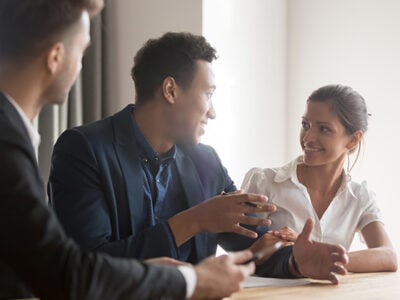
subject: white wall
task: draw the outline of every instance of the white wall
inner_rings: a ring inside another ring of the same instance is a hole
[[[129,76],[133,55],[148,38],[157,37],[169,30],[203,33],[213,46],[217,48],[220,57],[215,63],[217,86],[214,101],[218,117],[209,123],[203,142],[214,145],[235,182],[240,185],[245,172],[252,166],[278,166],[299,154],[298,137],[299,124],[307,96],[316,88],[329,83],[340,83],[352,86],[365,97],[371,114],[370,129],[366,137],[366,150],[353,175],[356,179],[366,178],[377,194],[390,233],[398,250],[400,245],[400,237],[395,230],[400,227],[399,208],[396,186],[398,179],[400,145],[396,134],[400,129],[398,91],[400,84],[400,1],[396,0],[176,0],[120,0],[108,2],[110,13],[118,22],[106,25],[116,41],[108,45],[113,56],[113,78],[114,112],[133,100],[133,86]]]
[[[400,162],[399,158],[400,144],[396,132],[400,131],[399,113],[400,109],[399,93],[400,81],[400,0],[288,0],[288,101],[289,105],[288,122],[288,150],[290,158],[299,153],[298,134],[301,115],[304,109],[306,99],[313,90],[323,85],[331,83],[340,83],[352,86],[364,96],[371,114],[369,131],[367,131],[364,155],[353,172],[353,178],[367,180],[378,196],[380,207],[382,208],[388,229],[398,250],[400,245],[400,237],[396,231],[400,226],[398,192],[397,187],[399,179]]]
[[[115,100],[109,105],[108,111],[115,112],[134,100],[134,88],[130,75],[134,53],[150,38],[155,38],[168,31],[189,31],[196,34],[204,34],[209,41],[217,50],[220,57],[215,63],[217,90],[213,98],[217,112],[217,119],[210,122],[203,142],[211,144],[217,149],[235,182],[240,185],[245,172],[254,165],[279,165],[285,161],[286,109],[286,1],[276,0],[261,1],[257,0],[189,0],[175,0],[171,1],[157,0],[119,0],[108,2],[108,20],[114,20],[105,24],[112,41],[107,44],[110,58],[108,67],[112,73],[110,93]]]
[[[231,176],[239,187],[246,171],[253,166],[274,166],[282,164],[286,159],[286,21],[286,1],[276,0],[261,1],[253,0],[204,0],[203,13],[203,34],[213,46],[217,49],[219,56],[218,60],[214,63],[216,75],[217,87],[213,99],[217,114],[217,118],[209,123],[206,133],[202,141],[213,146],[221,157]]]

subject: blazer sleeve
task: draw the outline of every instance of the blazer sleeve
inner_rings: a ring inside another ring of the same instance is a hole
[[[267,277],[288,278],[297,278],[291,274],[288,268],[289,262],[290,257],[292,253],[292,246],[288,246],[280,249],[275,253],[263,264],[256,267],[255,273],[259,276]]]
[[[292,246],[288,246],[280,249],[269,258],[264,264],[257,266],[255,273],[256,275],[266,277],[289,278],[295,278],[289,271],[288,266],[290,256],[292,252]],[[238,251],[246,249],[250,247],[256,240],[234,233],[222,233],[218,235],[218,244],[228,251]],[[268,229],[268,227],[260,228],[258,229],[253,226],[244,226],[255,231],[259,234],[260,238]]]
[[[130,219],[129,213],[123,222],[121,213],[129,211],[128,207],[118,212],[115,201],[120,201],[121,206],[127,204],[126,187],[121,183],[122,179],[116,180],[120,173],[120,166],[115,155],[102,152],[110,150],[104,149],[104,145],[94,145],[85,134],[78,130],[68,130],[60,136],[54,148],[48,189],[50,202],[56,213],[68,236],[72,237],[77,243],[86,249],[104,252],[116,257],[133,257],[141,259],[164,256],[179,259],[178,249],[168,223],[164,222],[151,226],[139,223],[133,225],[137,232],[122,235],[121,228],[131,227],[130,222],[136,222],[141,218],[139,204],[135,208],[138,214],[137,218]],[[112,147],[111,143],[106,147]]]
[[[84,252],[71,240],[66,238],[56,218],[49,209],[38,196],[44,194],[37,191],[44,188],[38,176],[37,165],[25,150],[12,141],[0,140],[0,261],[5,262],[34,293],[42,299],[153,299],[170,298],[185,299],[185,282],[183,277],[176,268],[143,264],[137,261],[117,259],[102,255]]]

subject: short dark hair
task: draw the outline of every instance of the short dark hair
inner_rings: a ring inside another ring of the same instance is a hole
[[[345,127],[346,133],[350,135],[359,130],[366,132],[368,128],[368,112],[364,98],[356,91],[350,87],[342,85],[326,85],[316,90],[309,96],[308,101],[316,101],[321,102],[330,101],[332,105],[331,109],[338,117],[344,127]]]
[[[0,59],[22,58],[33,57],[56,41],[65,31],[81,17],[82,12],[86,10],[90,16],[97,14],[102,8],[104,4],[103,0],[0,0]]]
[[[210,62],[217,58],[215,49],[208,43],[204,37],[185,32],[178,33],[174,32],[168,32],[159,38],[148,40],[138,52],[134,58],[134,65],[131,71],[132,78],[135,84],[136,92],[136,103],[142,103],[153,97],[156,90],[161,86],[164,79],[169,76],[173,77],[177,83],[183,88],[187,88],[193,80],[196,68],[196,60],[203,60]]]

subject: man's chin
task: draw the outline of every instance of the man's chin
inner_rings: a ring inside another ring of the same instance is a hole
[[[184,139],[178,142],[177,144],[190,145],[196,145],[200,143],[201,142],[200,137],[195,138],[191,137],[191,138]]]
[[[47,102],[45,99],[45,104],[57,105],[61,105],[65,103],[68,99],[68,95],[63,95],[65,96],[56,97],[58,98],[54,97],[50,99],[47,99]]]
[[[195,139],[191,142],[196,145],[200,143],[201,143],[201,136],[203,135],[200,135],[195,138],[193,138]]]

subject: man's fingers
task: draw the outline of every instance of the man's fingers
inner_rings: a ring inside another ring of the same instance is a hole
[[[238,192],[234,193],[229,193],[228,195],[235,199],[237,202],[239,204],[247,202],[253,202],[257,203],[264,204],[268,202],[268,198],[264,195],[248,193],[244,194],[241,192]]]
[[[314,222],[310,217],[306,222],[300,235],[302,239],[311,240],[311,233],[313,229],[314,225]]]
[[[343,246],[336,244],[330,244],[330,246],[329,251],[333,253],[336,253],[340,255],[344,255],[346,254],[346,250]]]
[[[243,194],[242,191],[235,191],[237,192],[232,192],[228,193],[224,192],[221,192],[220,196],[223,196],[231,201],[233,201],[238,204],[246,204],[251,207],[256,207],[260,208],[264,206],[268,203],[268,199],[265,195],[255,194]],[[269,206],[268,212],[272,209],[276,209],[275,205],[271,204]]]
[[[229,199],[240,205],[246,206],[246,213],[261,212],[275,212],[277,207],[273,204],[269,204],[268,202],[268,198],[264,195],[256,194],[243,194],[242,191],[236,191],[238,192],[225,193],[221,195],[225,196],[229,196]]]
[[[243,194],[243,196],[246,196],[246,201],[256,202],[261,203],[263,204],[268,202],[268,197],[264,196],[266,195],[254,194],[250,193],[248,194]]]
[[[269,226],[271,225],[271,221],[268,219],[249,216],[243,215],[245,216],[240,217],[239,222],[239,223],[249,225]]]
[[[255,202],[246,201],[240,203],[243,209],[242,211],[246,213],[263,213],[261,212],[271,213],[276,211],[276,206],[272,204],[260,204],[259,202],[255,203]]]
[[[338,276],[336,274],[332,273],[330,273],[328,277],[328,280],[332,282],[332,283],[337,285],[339,282]]]
[[[220,195],[236,195],[243,194],[243,190],[236,190],[238,191],[228,192],[228,193],[224,191],[222,191]]]
[[[245,250],[243,251],[235,252],[231,252],[228,254],[233,260],[235,264],[241,264],[253,257],[253,252],[249,250]]]
[[[232,231],[236,233],[250,238],[254,238],[254,239],[258,237],[258,234],[256,232],[252,231],[240,226],[241,225],[238,225],[234,227]]]
[[[346,275],[347,273],[347,269],[342,265],[336,264],[331,268],[331,272],[342,275]]]
[[[331,261],[334,262],[340,263],[344,265],[346,265],[349,261],[349,259],[347,253],[339,254],[341,253],[335,252],[331,254]]]
[[[159,257],[157,258],[153,258],[147,259],[144,261],[145,263],[156,264],[172,265],[174,266],[185,265],[189,266],[192,264],[185,262],[179,261],[175,259],[168,257]]]
[[[239,194],[243,194],[244,191],[241,189],[238,190],[231,193],[234,195]]]
[[[253,257],[253,255],[252,251],[248,250],[243,250],[245,251],[236,252],[232,252],[228,254],[233,260],[234,263],[238,265],[243,276],[244,279],[255,272],[255,265],[253,262],[245,264],[244,263]]]
[[[245,278],[251,275],[255,272],[255,266],[254,262],[252,262],[247,264],[241,265],[239,267],[240,269]]]

